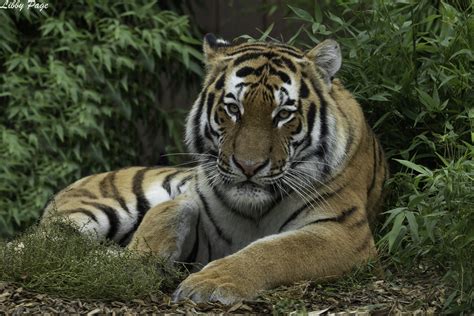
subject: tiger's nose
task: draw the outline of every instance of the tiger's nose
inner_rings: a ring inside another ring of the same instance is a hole
[[[245,160],[237,158],[234,156],[232,156],[233,161],[238,168],[247,176],[249,177],[255,175],[266,163],[266,161],[259,161]]]

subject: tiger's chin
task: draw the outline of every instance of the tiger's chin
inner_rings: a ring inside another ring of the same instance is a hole
[[[267,206],[272,203],[274,196],[272,192],[267,188],[263,186],[258,185],[249,181],[246,181],[230,184],[229,184],[222,188],[222,192],[226,198],[227,202],[235,208],[245,212],[257,211],[263,209]]]

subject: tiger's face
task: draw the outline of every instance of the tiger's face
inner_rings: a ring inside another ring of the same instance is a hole
[[[187,142],[192,152],[204,157],[203,170],[207,181],[221,197],[232,207],[251,210],[260,209],[297,185],[298,172],[310,172],[315,177],[322,177],[325,171],[314,163],[325,149],[325,142],[319,142],[328,127],[327,121],[323,122],[320,110],[324,102],[322,95],[330,86],[330,79],[340,66],[339,46],[333,40],[306,53],[287,45],[263,43],[250,43],[231,45],[208,34],[204,44],[208,73],[203,89],[188,118],[187,127]],[[324,68],[315,61],[318,57],[325,63]]]

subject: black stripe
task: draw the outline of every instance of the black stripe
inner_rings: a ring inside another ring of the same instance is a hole
[[[300,58],[304,56],[301,52],[290,46],[277,43],[255,43],[247,45],[241,47],[237,47],[235,50],[227,55],[232,56],[243,53],[248,53],[258,51],[264,51],[270,49],[275,49],[276,52],[286,53],[293,56]]]
[[[243,46],[245,47],[240,47],[228,54],[228,56],[233,56],[244,53],[248,53],[257,51],[261,51],[268,47],[269,46],[265,44],[259,45],[261,44],[251,44],[253,45]]]
[[[309,145],[310,144],[312,144],[312,134],[314,126],[314,122],[316,118],[316,105],[312,102],[311,101],[307,114],[307,122],[308,126],[307,131],[308,129],[307,136]]]
[[[281,58],[272,58],[271,63],[281,68],[284,68],[283,64],[281,60]]]
[[[260,67],[256,69],[255,70],[255,74],[256,76],[260,76],[265,69],[270,67],[269,66],[268,64],[267,64],[265,64]]]
[[[137,219],[133,229],[131,230],[135,231],[138,226],[141,222],[146,212],[149,210],[150,206],[149,202],[146,198],[143,189],[143,182],[145,173],[154,168],[145,168],[138,171],[133,178],[132,183],[132,191],[136,198],[137,203],[136,205],[136,209],[138,213]]]
[[[125,199],[121,196],[115,183],[115,182],[116,181],[112,182],[112,189],[114,196],[114,197],[119,203],[122,208],[128,213],[130,213],[130,211],[126,204]]]
[[[295,53],[296,54],[300,55],[302,58],[303,54],[301,51],[301,50],[295,48],[295,47],[288,45],[280,43],[271,43],[271,45],[277,47],[278,49],[282,49],[291,51]]]
[[[63,210],[62,209],[61,213],[71,214],[76,213],[82,213],[87,216],[88,216],[94,221],[97,223],[98,223],[97,217],[93,213],[92,211],[82,208],[75,208],[77,209]]]
[[[320,100],[319,114],[320,126],[320,131],[318,144],[316,145],[316,149],[312,151],[300,159],[300,160],[304,161],[308,160],[311,156],[316,156],[326,162],[325,155],[328,151],[327,146],[327,136],[329,132],[327,121],[327,104],[320,94],[317,90],[315,90]],[[324,164],[322,171],[322,175],[328,175],[330,171],[329,164]],[[306,147],[302,149],[302,151],[308,147],[311,143],[306,145]],[[294,163],[295,166],[300,163]],[[314,117],[314,115],[311,116]]]
[[[282,232],[283,228],[286,226],[297,217],[302,212],[307,209],[308,206],[306,204],[302,207],[301,207],[291,214],[285,221],[282,225],[279,230],[279,232]]]
[[[196,261],[196,257],[198,252],[199,246],[199,235],[200,217],[200,213],[198,213],[198,217],[196,226],[196,230],[195,239],[192,249],[190,253],[187,257],[185,261],[187,263],[193,263]]]
[[[207,105],[206,103],[207,109],[207,119],[209,122],[211,114],[214,103],[215,94],[213,93],[209,93],[207,97]]]
[[[100,181],[99,186],[99,190],[101,194],[101,196],[105,198],[109,198],[112,197],[111,187],[111,183],[113,179],[115,176],[116,171],[112,172],[110,172]]]
[[[298,52],[291,50],[286,47],[285,48],[281,47],[277,47],[279,48],[275,51],[287,54],[293,57],[300,58],[302,58],[304,55]]]
[[[218,236],[229,244],[233,243],[232,242],[230,238],[224,235],[222,230],[217,224],[209,209],[209,205],[206,199],[203,195],[198,188],[196,183],[195,189],[198,194],[198,195],[202,202],[204,207],[204,211],[214,227],[216,232],[217,232]]]
[[[194,177],[194,175],[190,175],[185,177],[178,183],[177,187],[180,193],[181,193],[181,189],[180,188],[186,183]]]
[[[319,146],[318,145],[319,152],[316,154],[322,158],[327,151],[327,145],[326,138],[329,132],[327,120],[327,104],[318,90],[316,90],[316,92],[321,103],[319,109],[320,123],[321,121],[320,128],[320,133]]]
[[[257,52],[255,53],[250,53],[242,55],[235,59],[234,63],[234,67],[236,67],[245,62],[249,60],[256,59],[261,58],[259,57],[264,57],[268,59],[270,59],[273,57],[278,56],[274,53],[270,52],[260,53],[262,52]]]
[[[292,72],[296,73],[297,70],[296,67],[293,62],[289,59],[285,57],[281,56],[281,59]]]
[[[317,93],[319,98],[321,99],[320,92],[322,90],[320,81],[319,81],[313,76],[309,78],[310,83],[310,87],[313,89],[315,93]]]
[[[243,67],[236,72],[236,76],[241,77],[245,77],[251,75],[253,75],[255,72],[257,70],[251,67]]]
[[[135,174],[132,180],[132,191],[135,196],[137,201],[136,210],[138,214],[134,227],[129,230],[118,242],[121,246],[125,246],[129,241],[130,236],[134,234],[141,222],[143,218],[146,213],[150,208],[149,202],[147,200],[143,191],[143,182],[145,173],[152,170],[161,168],[159,167],[148,167],[140,170]],[[157,173],[160,174],[168,171],[165,169]]]
[[[277,73],[276,73],[284,83],[291,84],[291,80],[289,76],[285,73],[281,71],[277,71]]]
[[[84,204],[87,205],[92,206],[104,212],[104,213],[107,217],[109,221],[109,228],[108,232],[106,236],[107,239],[113,239],[117,233],[118,227],[120,223],[115,209],[109,206],[104,204],[86,201],[80,201]]]
[[[372,133],[373,147],[372,145],[373,157],[373,172],[371,182],[369,188],[368,186],[367,194],[368,198],[371,193],[375,185],[375,181],[376,179],[378,166],[377,165],[377,148],[376,150],[377,142],[375,137]]]
[[[308,129],[307,129],[306,133],[306,137],[302,137],[300,140],[296,141],[293,142],[293,145],[295,149],[296,149],[304,143],[306,143],[305,144],[304,148],[299,149],[298,154],[299,154],[305,150],[310,144],[311,142],[309,138],[308,140],[308,136],[310,136],[310,133]],[[302,111],[302,102],[300,98],[298,101],[298,105],[297,110],[300,114],[304,113]],[[292,167],[294,164],[293,162]]]
[[[115,182],[117,171],[115,171],[110,173],[99,183],[101,195],[105,198],[111,198],[117,200],[122,208],[123,209],[128,213],[130,213],[130,211],[127,206],[124,199],[119,192]]]
[[[181,171],[179,170],[177,171],[175,171],[167,175],[164,180],[162,186],[167,192],[170,197],[171,197],[171,182],[175,176],[181,173]]]
[[[225,96],[225,97],[234,99],[235,101],[236,99],[236,97],[231,93],[227,93]]]
[[[213,117],[214,121],[217,124],[215,125],[220,125],[220,118],[217,112]],[[217,106],[217,110],[215,111],[219,111],[221,114],[222,112],[226,113],[224,109],[223,106]],[[226,115],[228,114],[224,114]]]
[[[318,219],[311,222],[305,224],[303,227],[311,225],[318,223],[329,222],[334,222],[341,223],[343,222],[357,210],[357,207],[354,206],[350,208],[342,211],[340,215],[333,217]]]
[[[119,245],[123,247],[127,246],[129,244],[131,237],[135,232],[135,230],[131,229],[133,230],[128,231],[118,242]]]
[[[225,80],[225,68],[221,71],[224,72],[219,78],[216,83],[215,85],[215,89],[217,90],[221,90],[224,86]]]
[[[214,138],[219,138],[220,136],[220,134],[216,131],[214,129],[211,125],[209,123],[208,128],[207,134],[210,134],[206,136],[211,140],[212,140],[212,136],[216,137]]]
[[[300,82],[300,86],[299,97],[302,98],[307,98],[309,95],[309,90],[307,85],[303,79],[302,78]]]

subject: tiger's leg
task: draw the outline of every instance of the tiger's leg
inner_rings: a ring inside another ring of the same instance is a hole
[[[127,247],[132,250],[142,252],[153,252],[165,258],[170,261],[184,261],[193,251],[194,239],[196,235],[198,211],[197,205],[185,195],[175,199],[159,204],[152,208],[147,212],[138,228]]]
[[[197,302],[210,300],[230,304],[240,300],[255,297],[259,291],[301,280],[322,280],[337,277],[376,256],[376,251],[371,231],[367,223],[354,223],[352,230],[340,223],[328,221],[306,225],[302,225],[300,229],[285,232],[260,239],[239,251],[231,255],[210,263],[199,272],[192,274],[181,283],[174,296],[175,300],[189,298]]]

